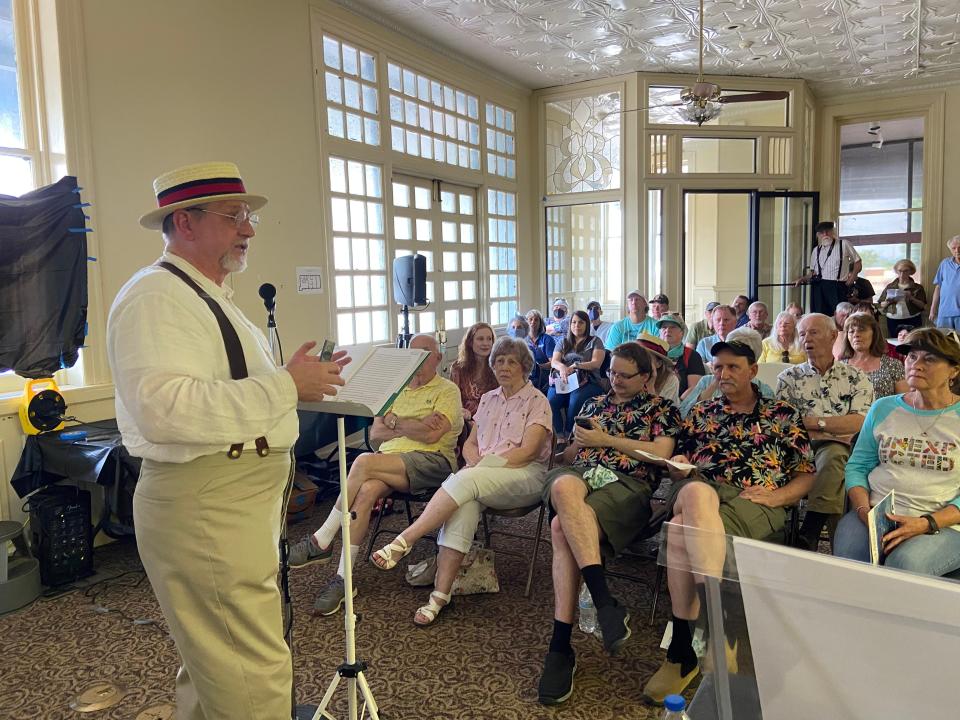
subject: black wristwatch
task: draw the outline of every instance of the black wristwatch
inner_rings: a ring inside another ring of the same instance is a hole
[[[934,535],[939,534],[940,528],[936,520],[932,514],[923,514],[921,517],[927,520],[929,528],[926,534],[930,535]]]

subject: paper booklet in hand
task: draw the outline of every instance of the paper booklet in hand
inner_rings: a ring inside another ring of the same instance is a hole
[[[701,466],[685,463],[675,462],[657,455],[640,450],[630,450],[632,454],[644,462],[653,465],[679,471],[686,474],[698,469]]]
[[[301,403],[297,406],[302,410],[350,416],[373,417],[385,414],[401,391],[406,387],[423,363],[429,356],[429,351],[423,350],[388,347],[373,348],[347,377],[345,386],[339,387],[337,395],[319,402]]]
[[[886,513],[895,514],[895,491],[891,490],[882,500],[868,512],[868,532],[871,561],[874,565],[882,564],[886,556],[883,547],[883,536],[896,528],[897,524],[886,517]]]

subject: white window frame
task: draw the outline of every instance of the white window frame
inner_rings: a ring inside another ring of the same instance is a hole
[[[413,176],[438,180],[442,183],[475,189],[476,201],[477,322],[490,320],[489,251],[487,197],[488,187],[516,194],[517,216],[524,200],[515,180],[486,172],[486,133],[485,106],[489,102],[513,114],[515,128],[519,110],[502,97],[481,88],[474,89],[454,72],[448,73],[431,65],[430,52],[400,51],[396,44],[367,36],[364,31],[340,20],[327,18],[317,13],[313,16],[312,30],[314,53],[316,111],[320,133],[320,160],[323,180],[322,197],[327,258],[333,256],[333,236],[328,171],[329,157],[335,157],[377,164],[383,169],[387,262],[391,263],[400,247],[393,239],[394,212],[391,179],[396,176]],[[479,152],[479,169],[472,169],[407,154],[391,149],[390,97],[388,67],[392,63],[477,97],[479,142],[475,147]],[[378,118],[380,122],[380,144],[375,146],[331,136],[326,128],[327,108],[324,73],[323,42],[325,34],[375,56],[377,60]],[[388,338],[375,340],[371,345],[393,344],[399,331],[399,306],[388,308],[390,330]],[[330,328],[337,329],[337,309],[333,262],[328,262],[328,287],[333,288],[329,305]],[[440,268],[442,255],[435,255],[436,268],[432,280],[437,288],[445,279]],[[465,332],[465,327],[446,333],[447,345],[455,345]],[[392,302],[392,274],[388,265],[388,294]],[[443,308],[438,308],[438,321],[443,315]],[[356,347],[362,351],[368,344]]]

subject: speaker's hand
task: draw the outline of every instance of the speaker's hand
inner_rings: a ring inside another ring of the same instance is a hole
[[[342,366],[350,361],[345,351],[336,352],[330,362],[322,362],[318,356],[309,354],[316,345],[316,341],[307,341],[296,351],[284,367],[291,376],[296,386],[299,400],[309,402],[321,401],[326,396],[333,396],[337,394],[336,386],[342,386],[346,383],[340,376]]]

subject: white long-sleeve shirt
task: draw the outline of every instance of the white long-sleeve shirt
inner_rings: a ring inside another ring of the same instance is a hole
[[[139,270],[120,290],[110,311],[107,327],[107,349],[114,380],[117,421],[125,445],[132,455],[163,462],[182,463],[206,455],[227,451],[232,443],[244,442],[244,452],[255,452],[254,439],[264,435],[272,449],[292,447],[298,436],[297,391],[290,373],[274,364],[265,335],[231,302],[232,288],[218,286],[183,258],[166,252],[160,258],[181,268],[221,306],[240,337],[249,377],[233,381],[219,325],[213,313],[193,289],[169,271],[154,265]]]

